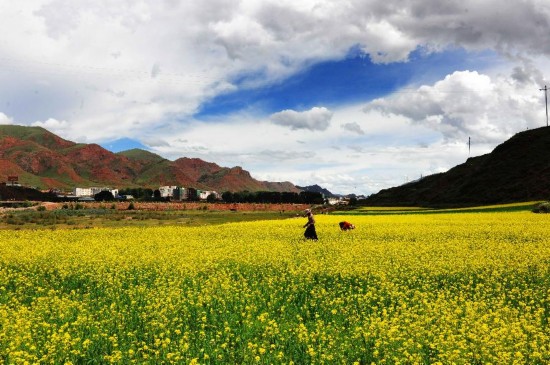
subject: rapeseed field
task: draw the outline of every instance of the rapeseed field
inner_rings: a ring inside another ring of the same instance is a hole
[[[336,224],[345,218],[334,215],[316,215],[319,242],[302,240],[304,218],[236,223],[199,227],[164,227],[70,230],[0,231],[0,364],[429,364],[550,364],[550,216],[521,212],[508,213],[481,213],[351,216],[357,230],[342,233]]]

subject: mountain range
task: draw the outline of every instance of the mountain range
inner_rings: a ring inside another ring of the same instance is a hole
[[[0,125],[0,182],[7,180],[8,176],[17,175],[21,184],[40,188],[69,190],[75,187],[106,186],[119,188],[134,187],[156,188],[163,185],[176,185],[207,190],[226,191],[271,191],[288,192],[311,191],[320,192],[329,197],[334,195],[318,185],[300,187],[288,182],[274,182],[260,181],[252,178],[249,172],[238,166],[229,168],[195,158],[184,157],[171,161],[148,151],[137,149],[113,153],[96,144],[75,143],[64,139],[40,127],[30,127],[11,125]],[[466,206],[550,199],[550,128],[544,127],[521,132],[496,147],[491,153],[470,158],[446,172],[427,176],[413,182],[383,190],[366,198],[361,204],[393,206]]]
[[[328,190],[316,184],[308,186],[295,186],[302,191],[313,192],[320,193],[324,195],[324,197],[329,198],[338,197],[341,195],[337,195],[332,193]]]
[[[362,204],[370,205],[399,206],[424,206],[428,207],[457,206],[468,206],[515,202],[524,202],[550,199],[550,127],[543,127],[518,133],[508,140],[498,146],[490,153],[476,157],[468,158],[466,162],[455,167],[446,172],[427,176],[419,180],[396,187],[385,189],[368,197]]]
[[[12,125],[0,125],[0,181],[6,181],[8,176],[18,176],[20,184],[46,189],[71,189],[75,187],[104,186],[120,188],[135,187],[145,187],[154,188],[165,185],[175,185],[206,190],[227,191],[263,191],[300,192],[299,188],[289,182],[272,182],[256,180],[245,170],[238,166],[229,168],[195,158],[184,157],[171,161],[148,151],[136,149],[115,153],[109,151],[96,144],[75,143],[64,139],[40,127],[31,127]]]

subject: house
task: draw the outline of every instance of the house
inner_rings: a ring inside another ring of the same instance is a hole
[[[173,199],[178,201],[187,200],[188,198],[188,191],[186,188],[180,187],[178,187],[174,190],[173,195]]]
[[[336,205],[340,203],[342,199],[340,198],[336,198],[330,197],[332,198],[327,198],[326,200],[329,205]]]
[[[200,191],[199,199],[202,200],[207,200],[209,195],[213,194],[214,195],[216,200],[221,200],[221,196],[218,192],[214,191]]]
[[[76,187],[75,189],[74,187],[73,194],[74,196],[79,197],[92,196],[92,192],[91,188],[82,188]]]
[[[187,193],[187,200],[194,201],[198,200],[200,196],[201,191],[197,189],[191,187],[186,189]]]
[[[160,197],[165,198],[170,198],[174,197],[174,191],[178,189],[178,187],[176,186],[162,186],[158,189],[160,192]]]
[[[93,197],[97,194],[102,191],[110,191],[114,198],[118,196],[118,189],[113,189],[105,187],[98,187],[82,188],[76,187],[73,191],[73,195],[77,197]]]
[[[14,175],[10,175],[8,176],[7,177],[7,182],[4,184],[7,186],[15,186],[19,187],[22,185],[19,183],[18,176]]]

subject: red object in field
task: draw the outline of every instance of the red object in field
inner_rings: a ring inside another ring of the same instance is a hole
[[[355,226],[349,222],[345,221],[339,223],[340,229],[344,231],[348,230],[355,229]]]

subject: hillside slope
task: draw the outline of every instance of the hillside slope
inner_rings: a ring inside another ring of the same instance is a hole
[[[209,190],[226,191],[300,191],[290,182],[277,183],[259,181],[251,177],[250,173],[239,167],[227,168],[195,158],[180,158],[173,162],[148,151],[137,149],[117,153],[113,153],[96,144],[79,144],[65,140],[42,128],[11,125],[0,125],[0,182],[6,181],[8,175],[17,175],[21,184],[38,187],[43,189],[52,188],[71,189],[77,186],[81,187],[101,185],[120,188],[131,187],[139,187],[156,188],[162,185],[175,185]]]
[[[444,173],[427,176],[421,180],[400,186],[382,190],[378,193],[370,196],[363,202],[368,205],[404,206],[462,206],[550,199],[550,128],[544,127],[519,133],[495,148],[491,153],[469,159],[464,163],[455,167]]]

